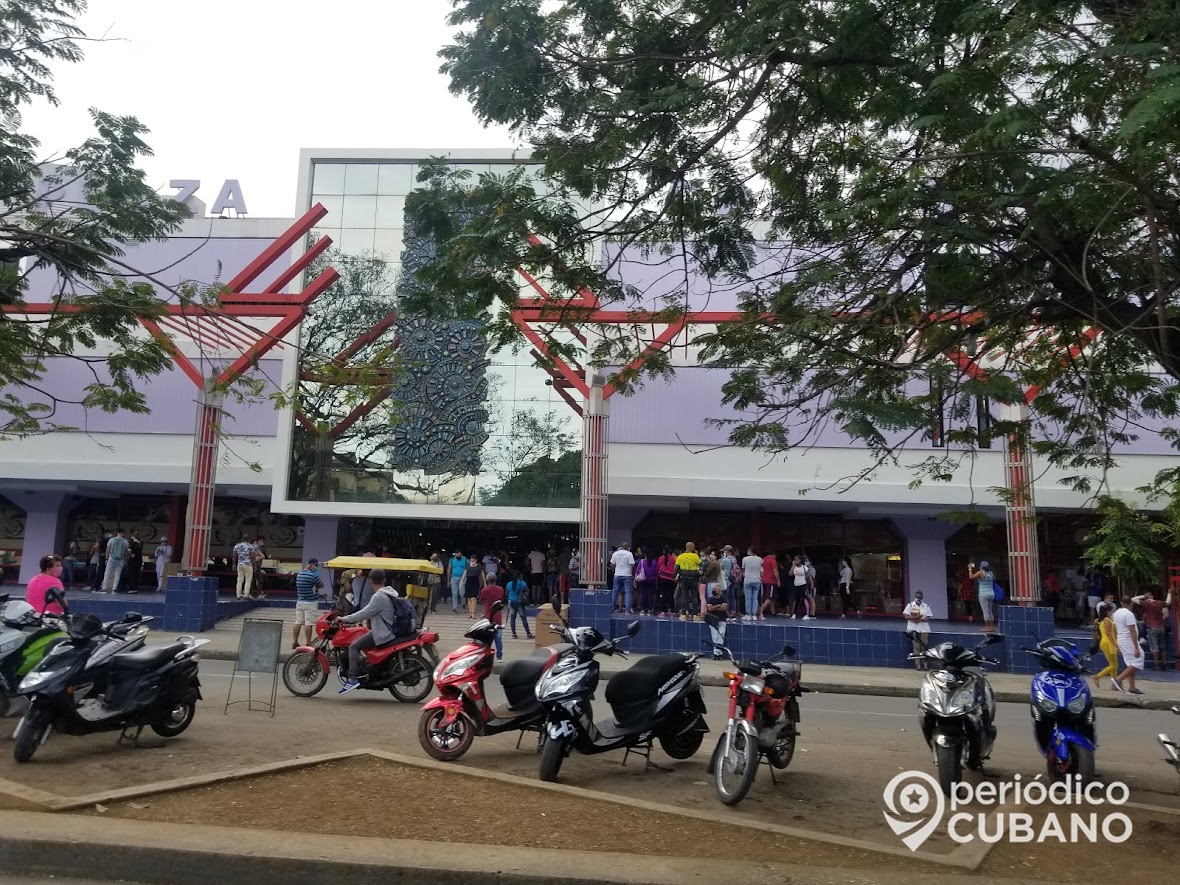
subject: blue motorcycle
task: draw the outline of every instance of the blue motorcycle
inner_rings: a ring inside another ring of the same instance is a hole
[[[1058,638],[1038,642],[1035,648],[1021,648],[1035,657],[1042,669],[1033,676],[1031,684],[1031,711],[1034,724],[1034,735],[1040,752],[1046,757],[1048,774],[1054,781],[1080,774],[1083,784],[1094,779],[1095,752],[1097,744],[1094,707],[1086,677],[1089,655],[1080,655],[1075,645]]]

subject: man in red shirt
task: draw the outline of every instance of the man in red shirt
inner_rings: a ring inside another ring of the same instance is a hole
[[[1133,602],[1139,605],[1143,613],[1143,618],[1147,634],[1149,651],[1151,651],[1156,671],[1163,670],[1166,660],[1164,619],[1168,608],[1171,604],[1171,593],[1168,594],[1165,602],[1161,602],[1155,598],[1155,594],[1150,590],[1142,595],[1134,597]]]
[[[502,611],[492,612],[493,604],[498,601],[504,603],[506,599],[506,592],[504,588],[496,583],[494,576],[489,576],[489,582],[480,590],[478,598],[484,605],[484,617],[490,620],[495,624],[502,626]],[[502,661],[502,642],[501,631],[497,630],[495,637],[496,659]]]

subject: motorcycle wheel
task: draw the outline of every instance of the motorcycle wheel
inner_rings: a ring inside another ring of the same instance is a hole
[[[400,701],[410,703],[418,703],[427,697],[433,689],[433,672],[427,663],[418,655],[408,655],[405,670],[397,682],[389,686],[390,693]]]
[[[540,754],[539,773],[540,780],[550,782],[556,781],[566,754],[567,756],[565,741],[550,738],[545,741]]]
[[[663,751],[672,758],[681,760],[689,758],[696,754],[703,742],[704,736],[703,732],[695,730],[677,735],[660,735],[658,739]]]
[[[22,719],[18,725],[15,736],[14,756],[15,762],[22,763],[30,761],[36,750],[42,744],[50,724],[50,720],[47,711],[30,709]]]
[[[726,735],[721,735],[714,756],[713,777],[716,794],[724,804],[732,806],[740,802],[747,794],[757,773],[759,758],[759,754],[756,742],[750,739],[745,732],[740,729],[735,733],[727,755],[724,751]]]
[[[192,722],[196,708],[195,701],[190,703],[178,706],[171,711],[166,719],[160,722],[153,723],[149,726],[157,735],[167,738],[175,737],[184,732]]]
[[[425,710],[419,720],[418,738],[423,750],[432,757],[441,761],[453,761],[464,755],[473,743],[474,731],[469,720],[459,715],[450,726],[444,726],[442,721],[447,713],[441,709]]]
[[[962,762],[960,748],[958,744],[947,746],[936,744],[935,751],[940,787],[946,796],[951,796],[955,784],[962,780]]]
[[[793,758],[797,738],[795,723],[791,722],[789,727],[767,753],[768,759],[774,768],[782,770],[788,767]]]
[[[1080,747],[1074,746],[1071,750],[1071,756],[1067,765],[1062,766],[1051,753],[1047,760],[1047,769],[1050,780],[1055,782],[1064,780],[1076,774],[1081,776],[1081,782],[1084,786],[1094,780],[1095,762],[1093,751]]]
[[[328,673],[319,663],[317,656],[303,651],[290,656],[284,664],[282,675],[283,682],[288,691],[299,697],[311,697],[318,693],[327,682]]]

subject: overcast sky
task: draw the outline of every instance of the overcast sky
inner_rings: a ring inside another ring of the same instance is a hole
[[[239,179],[250,216],[290,216],[294,213],[299,148],[504,148],[513,144],[507,131],[482,129],[463,99],[450,95],[435,52],[448,41],[447,0],[345,0],[308,4],[263,0],[205,0],[201,3],[164,3],[159,0],[92,0],[82,25],[90,37],[108,36],[108,42],[87,44],[85,61],[55,67],[55,87],[62,105],[54,109],[43,103],[24,109],[24,129],[41,140],[44,154],[56,153],[80,142],[90,133],[88,107],[136,116],[152,130],[148,140],[156,155],[143,163],[151,182],[163,190],[171,178],[201,179],[200,197],[209,205],[225,179]]]

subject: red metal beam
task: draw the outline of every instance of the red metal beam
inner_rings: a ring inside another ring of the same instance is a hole
[[[668,326],[665,330],[655,337],[649,345],[634,359],[628,365],[623,371],[630,372],[639,370],[650,356],[668,347],[675,338],[683,331],[687,324],[686,320],[681,320]],[[614,383],[610,382],[604,386],[604,399],[608,398],[619,390]]]
[[[175,364],[201,389],[204,380],[201,374],[187,357],[179,351],[172,339],[164,333],[153,320],[142,320],[141,322],[150,334],[168,350]]]
[[[264,294],[280,294],[282,289],[310,265],[313,261],[327,250],[332,242],[331,237],[323,237],[318,240],[304,253],[300,256],[264,290]]]
[[[328,210],[321,204],[317,203],[231,280],[226,287],[227,291],[232,294],[240,293],[253,282],[271,265],[294,246],[312,229],[316,223],[328,214]],[[312,299],[304,298],[300,303],[306,304]],[[330,238],[324,237],[330,242]]]
[[[588,395],[589,391],[584,378],[577,375],[571,367],[560,358],[549,353],[548,343],[526,322],[517,320],[517,312],[513,311],[513,319],[517,326],[539,352],[544,355],[545,360],[551,365],[576,389],[584,396]]]
[[[341,365],[364,347],[371,343],[383,333],[396,324],[399,314],[397,310],[393,310],[369,330],[357,338],[333,359],[334,364]]]

